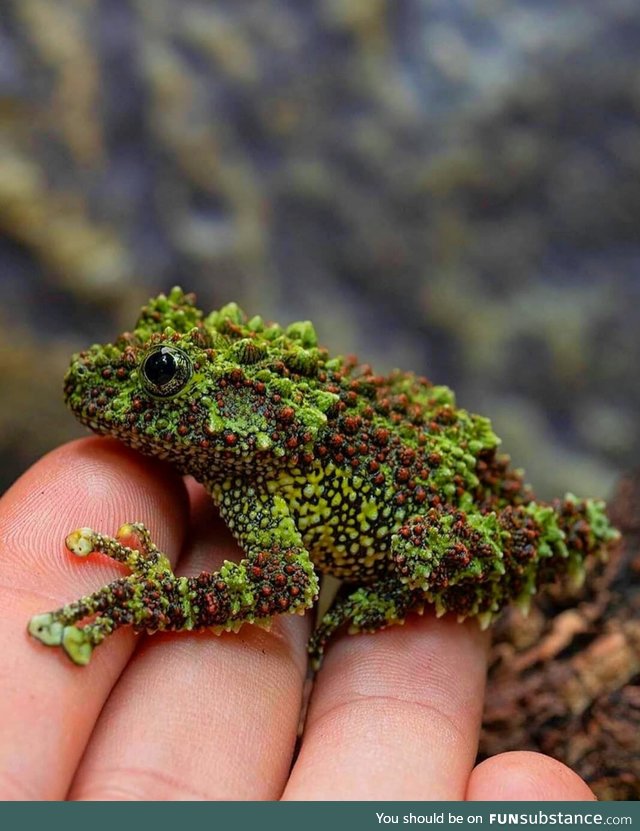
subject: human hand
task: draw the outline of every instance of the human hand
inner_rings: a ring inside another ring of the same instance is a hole
[[[238,556],[238,549],[203,490],[155,461],[141,457],[111,440],[91,438],[64,445],[38,462],[0,499],[0,773],[0,799],[140,799],[449,800],[470,799],[593,800],[589,787],[563,764],[540,754],[525,752],[504,753],[474,767],[484,695],[487,639],[474,621],[459,625],[454,619],[412,616],[405,624],[369,636],[343,637],[332,644],[315,682],[298,757],[294,753],[307,664],[305,647],[313,615],[281,617],[269,632],[250,626],[230,635],[166,633],[136,639],[129,629],[119,630],[97,649],[88,668],[73,666],[60,650],[47,650],[28,637],[25,626],[32,615],[93,591],[113,579],[120,566],[96,554],[80,563],[64,549],[64,538],[75,527],[88,525],[110,534],[126,520],[140,520],[149,527],[161,550],[171,555],[179,574],[196,573]]]

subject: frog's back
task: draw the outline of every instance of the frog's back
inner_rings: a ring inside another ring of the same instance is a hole
[[[517,473],[509,470],[507,458],[496,456],[497,439],[488,420],[456,407],[453,391],[410,373],[394,372],[384,377],[350,359],[334,359],[316,381],[337,400],[328,415],[327,427],[319,435],[311,461],[283,470],[276,479],[318,569],[345,579],[371,581],[386,568],[392,537],[407,519],[435,508],[487,511],[531,498]]]

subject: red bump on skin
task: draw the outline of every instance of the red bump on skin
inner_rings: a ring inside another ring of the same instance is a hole
[[[388,430],[384,428],[377,428],[374,432],[373,437],[375,442],[380,446],[384,446],[388,443],[390,435]]]

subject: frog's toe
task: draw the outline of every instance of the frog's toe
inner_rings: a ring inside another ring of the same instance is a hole
[[[44,613],[33,616],[28,624],[28,631],[30,635],[48,646],[58,646],[62,644],[64,627],[63,624],[56,620],[51,613]]]
[[[84,666],[89,663],[94,647],[86,631],[75,626],[65,626],[62,633],[61,646],[69,658],[77,665]]]
[[[75,530],[67,536],[65,543],[68,550],[75,555],[79,557],[86,557],[94,551],[95,547],[95,534],[93,530],[89,528],[84,527]]]

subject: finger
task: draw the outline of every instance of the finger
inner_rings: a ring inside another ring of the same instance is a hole
[[[308,625],[297,615],[275,619],[270,632],[247,624],[238,634],[179,633],[150,637],[126,670],[103,711],[70,795],[78,799],[278,799],[285,785],[294,748],[305,672]],[[209,497],[200,489],[193,499],[192,518],[193,539],[185,562],[181,561],[179,572],[191,574],[217,566],[224,557],[238,559],[238,549],[226,528],[215,515]]]
[[[288,799],[462,799],[476,755],[486,672],[486,639],[474,622],[459,625],[453,619],[411,616],[403,627],[394,627],[375,634],[346,637],[338,641],[329,652],[314,689],[301,750],[284,796]]]
[[[574,772],[564,764],[544,754],[526,751],[514,751],[503,753],[485,760],[474,769],[469,780],[466,799],[471,800],[522,801],[575,801],[594,800],[595,796],[586,783]]]
[[[96,650],[88,668],[77,667],[58,649],[45,648],[27,635],[27,623],[32,615],[50,610],[99,588],[122,572],[122,568],[98,554],[80,562],[66,550],[62,541],[73,528],[91,525],[100,531],[113,532],[126,520],[141,520],[149,525],[166,552],[177,551],[185,522],[187,501],[182,480],[169,474],[161,464],[143,458],[113,441],[94,438],[70,443],[50,453],[22,476],[0,502],[0,641],[3,645],[0,663],[0,772],[0,799],[63,799],[105,699],[132,652],[134,640],[130,630],[118,631]]]

